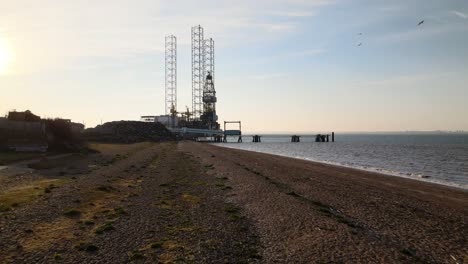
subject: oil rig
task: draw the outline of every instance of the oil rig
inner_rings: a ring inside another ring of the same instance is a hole
[[[227,133],[221,130],[216,111],[217,99],[215,85],[215,43],[213,38],[205,38],[204,28],[199,25],[191,28],[191,51],[192,73],[192,109],[186,108],[185,112],[178,112],[177,103],[177,38],[173,35],[169,35],[165,37],[165,115],[155,116],[141,116],[141,121],[152,122],[159,122],[165,125],[169,130],[178,135],[197,139],[204,138],[209,138],[213,141],[226,141],[226,136],[238,136],[241,142],[241,128],[240,121],[226,121],[224,129]],[[230,130],[226,130],[226,124],[235,123],[239,125],[238,129]]]

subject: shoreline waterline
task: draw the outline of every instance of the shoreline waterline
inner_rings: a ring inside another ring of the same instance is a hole
[[[360,166],[356,166],[348,165],[336,162],[320,160],[315,159],[307,157],[299,156],[290,156],[285,154],[268,152],[269,151],[256,150],[240,148],[235,147],[237,143],[230,143],[224,144],[214,143],[210,145],[231,149],[247,151],[257,153],[272,155],[282,157],[295,159],[300,160],[332,166],[356,170],[366,172],[373,173],[385,176],[389,176],[412,180],[419,182],[429,183],[464,191],[468,192],[468,184],[460,184],[446,181],[442,181],[437,179],[430,176],[425,176],[416,174],[408,175],[404,175],[408,173],[396,171],[392,172],[386,169],[380,168],[375,168]]]

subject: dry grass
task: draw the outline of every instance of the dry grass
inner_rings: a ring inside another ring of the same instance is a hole
[[[201,200],[201,198],[197,196],[192,195],[185,193],[183,195],[182,193],[182,198],[184,201],[189,203],[193,205],[199,204]]]
[[[37,225],[32,228],[34,231],[34,236],[27,237],[20,241],[23,248],[26,252],[31,252],[39,250],[45,250],[49,248],[53,247],[54,244],[62,243],[74,239],[74,236],[72,232],[70,232],[71,228],[75,225],[75,220],[64,217],[61,217],[50,223],[42,223]]]
[[[73,234],[77,227],[77,223],[83,224],[88,230],[80,235],[80,239],[91,239],[95,236],[114,229],[113,222],[107,219],[110,215],[115,220],[121,215],[127,214],[123,208],[116,208],[112,209],[108,204],[119,197],[115,192],[104,192],[92,188],[82,191],[85,195],[86,199],[80,202],[80,206],[64,211],[63,217],[59,217],[51,223],[42,223],[33,227],[34,236],[25,238],[21,243],[25,250],[29,252],[40,250],[52,249],[54,245],[68,241],[76,240],[78,238]],[[89,252],[98,250],[94,245],[86,243],[76,246],[76,249]],[[83,221],[76,221],[80,219],[86,219]],[[55,181],[54,185],[58,185]]]
[[[50,179],[48,180],[44,180],[36,181],[24,186],[14,188],[6,191],[0,194],[0,212],[9,210],[13,207],[26,203],[42,195],[51,191],[51,189],[62,185],[69,180],[63,179]]]

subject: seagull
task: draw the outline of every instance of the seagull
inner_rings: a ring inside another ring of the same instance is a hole
[[[356,46],[362,46],[362,43],[360,43]]]
[[[423,20],[419,22],[417,26],[419,26],[423,24],[424,22],[424,20]]]

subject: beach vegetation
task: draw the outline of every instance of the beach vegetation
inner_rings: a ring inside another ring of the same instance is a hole
[[[140,260],[141,260],[146,258],[142,252],[138,250],[135,250],[128,253],[128,254],[131,261]]]
[[[95,231],[96,234],[104,234],[102,233],[110,231],[115,230],[114,225],[113,227],[113,222],[108,222],[98,227]]]
[[[98,191],[107,192],[111,192],[115,190],[115,188],[109,185],[102,185],[96,188]]]
[[[225,186],[222,187],[221,190],[229,190],[234,189],[230,186],[225,185]]]
[[[85,225],[90,226],[95,224],[95,222],[91,220],[85,220],[84,223]]]
[[[75,249],[80,250],[78,251],[94,252],[98,250],[98,247],[93,244],[86,242],[80,242],[75,245]]]
[[[240,209],[237,207],[231,205],[224,207],[224,211],[228,213],[229,214],[229,218],[233,221],[237,221],[238,220],[241,218]]]
[[[155,242],[150,244],[150,248],[155,249],[157,249],[162,248],[163,242]]]
[[[9,211],[12,207],[16,207],[20,205],[28,202],[42,195],[51,191],[50,185],[53,183],[54,188],[63,184],[68,180],[62,179],[49,179],[45,180],[34,181],[25,185],[17,187],[7,190],[0,194],[0,212]]]
[[[121,207],[116,208],[114,210],[115,214],[117,214],[119,216],[124,215],[128,215],[127,211]]]
[[[401,253],[408,256],[412,257],[416,256],[416,251],[413,249],[409,248],[405,248],[399,251],[401,252]]]
[[[183,200],[192,204],[199,204],[201,200],[201,198],[197,196],[185,193],[181,195]]]
[[[71,209],[67,210],[64,214],[66,216],[72,218],[76,218],[81,216],[81,212],[79,210],[75,209]]]
[[[302,197],[300,195],[293,191],[289,192],[286,194],[292,196],[297,197]]]

